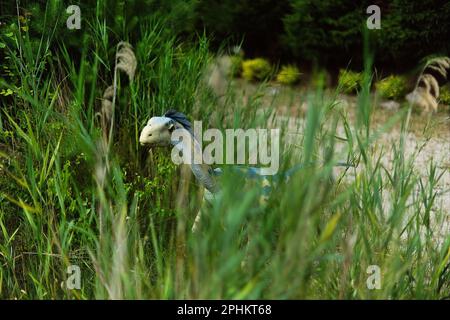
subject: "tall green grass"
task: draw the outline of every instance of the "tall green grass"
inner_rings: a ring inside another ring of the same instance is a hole
[[[139,38],[134,44],[138,62],[138,70],[134,83],[120,83],[112,148],[108,151],[100,145],[101,133],[96,116],[104,89],[111,83],[115,48],[101,3],[80,44],[80,57],[75,59],[62,38],[54,39],[51,33],[41,35],[43,46],[35,52],[28,36],[17,35],[16,45],[8,47],[11,64],[19,78],[20,91],[1,101],[0,159],[0,297],[30,299],[181,299],[185,298],[274,299],[311,298],[340,299],[443,299],[450,295],[450,236],[439,236],[433,221],[442,221],[445,212],[430,212],[437,193],[435,187],[442,174],[434,163],[429,163],[429,174],[426,180],[416,174],[414,158],[405,156],[404,140],[409,121],[409,111],[402,112],[375,131],[371,126],[372,106],[368,90],[371,79],[370,58],[366,67],[363,87],[358,104],[358,121],[353,123],[345,110],[320,87],[309,95],[307,113],[295,144],[282,147],[282,171],[298,163],[311,164],[296,172],[288,181],[275,183],[267,205],[259,203],[260,185],[250,183],[225,166],[221,184],[223,192],[213,205],[205,207],[204,223],[197,234],[190,231],[195,215],[201,204],[201,190],[189,173],[173,164],[168,149],[149,151],[138,146],[138,134],[147,119],[173,107],[206,124],[224,129],[266,127],[269,116],[263,101],[264,86],[244,99],[232,84],[223,104],[218,102],[201,80],[210,57],[208,40],[201,36],[192,41],[181,41],[165,29],[164,20],[152,19],[140,24]],[[382,166],[381,158],[387,151],[377,147],[377,138],[396,123],[402,123],[402,138],[394,146],[393,169]],[[375,264],[381,269],[381,289],[368,290],[366,269]],[[69,290],[66,285],[70,264],[81,267],[81,290]],[[334,165],[343,160],[355,165],[337,172]],[[282,126],[282,142],[287,139],[287,128]],[[338,127],[344,128],[344,135],[338,133]]]

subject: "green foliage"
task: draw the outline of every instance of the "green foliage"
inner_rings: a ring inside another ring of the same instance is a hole
[[[368,1],[356,2],[347,0],[323,1],[318,2],[313,0],[290,0],[292,10],[290,14],[286,15],[283,19],[285,25],[286,33],[283,38],[285,45],[291,49],[295,57],[302,58],[312,61],[318,61],[319,63],[342,64],[347,64],[351,58],[355,59],[362,56],[361,54],[362,42],[361,27],[366,18],[365,12],[367,7],[372,2]]]
[[[345,70],[341,69],[339,73],[338,84],[339,89],[344,93],[348,94],[358,92],[360,89],[362,84],[363,78],[363,74],[359,72],[355,72],[350,70]]]
[[[376,88],[381,97],[388,99],[392,99],[396,100],[404,98],[407,90],[407,84],[405,78],[401,76],[397,75],[391,75],[376,83]]]
[[[385,4],[387,14],[382,17],[382,29],[377,34],[375,41],[380,52],[378,56],[381,62],[400,65],[407,65],[414,64],[421,59],[426,56],[434,54],[448,54],[450,51],[450,42],[443,40],[448,38],[448,33],[450,29],[450,22],[448,18],[450,15],[450,2],[439,0],[409,1],[405,0],[395,0]],[[390,30],[386,33],[382,30]]]
[[[260,58],[254,58],[256,59],[251,59],[243,61],[242,66],[242,74],[243,78],[250,81],[255,80],[259,80],[259,81],[267,79],[271,73],[271,67],[270,63],[266,59]]]
[[[195,11],[197,25],[200,32],[206,29],[207,35],[211,35],[214,46],[220,47],[224,42],[233,45],[240,42],[244,39],[244,50],[248,56],[256,56],[260,55],[271,56],[277,56],[287,49],[281,46],[280,37],[284,33],[284,28],[282,18],[290,9],[288,0],[261,0],[257,1],[247,0],[224,0],[220,1],[214,0],[198,0]]]
[[[242,65],[244,60],[242,56],[240,55],[233,55],[230,57],[231,61],[231,76],[233,77],[237,77],[241,75],[242,71]]]
[[[293,85],[297,83],[299,81],[300,77],[300,72],[298,68],[296,66],[292,65],[284,65],[286,66],[282,66],[282,67],[276,78],[277,81],[282,84],[287,85]]]
[[[445,299],[450,289],[449,258],[449,238],[433,226],[433,221],[445,221],[445,212],[434,203],[441,192],[435,186],[442,175],[438,165],[430,163],[426,178],[416,174],[416,154],[405,153],[403,140],[393,142],[392,167],[388,171],[381,163],[380,148],[373,148],[373,141],[399,121],[408,122],[408,117],[400,111],[374,133],[370,126],[370,100],[360,99],[358,109],[366,111],[364,121],[356,123],[355,130],[344,110],[336,110],[338,104],[321,90],[311,92],[308,111],[294,148],[281,150],[280,175],[296,164],[308,163],[287,181],[273,179],[272,192],[264,205],[260,202],[261,187],[258,182],[250,182],[226,166],[221,181],[222,195],[210,206],[206,206],[203,225],[196,235],[190,229],[201,202],[202,194],[194,180],[171,162],[169,149],[146,150],[138,144],[139,132],[149,116],[160,115],[170,106],[185,112],[190,119],[208,123],[213,112],[218,128],[264,128],[270,116],[256,112],[266,106],[263,86],[248,94],[245,104],[238,91],[226,93],[226,106],[217,109],[201,79],[210,57],[208,39],[201,37],[184,40],[170,26],[176,22],[162,13],[171,1],[159,1],[163,10],[137,20],[123,10],[128,10],[123,1],[98,1],[98,8],[83,13],[83,30],[73,35],[66,30],[35,29],[32,19],[24,37],[17,36],[20,29],[14,25],[14,41],[5,40],[2,53],[10,68],[9,83],[17,85],[18,91],[0,98],[0,299],[293,299],[297,298],[390,299]],[[104,90],[111,82],[115,48],[118,38],[133,43],[139,65],[132,84],[119,79],[113,144],[107,149],[101,142],[102,134],[96,117]],[[381,267],[383,277],[381,290],[368,290],[366,268],[373,263]],[[69,265],[81,267],[82,282],[79,291],[65,287]],[[257,70],[252,66],[252,78],[265,78],[270,72],[270,65],[264,59]],[[343,159],[355,165],[335,175],[334,165]],[[51,15],[58,1],[51,1],[39,19]],[[289,132],[282,126],[280,143],[284,146]],[[159,3],[155,1],[130,1],[130,5]],[[108,18],[110,11],[121,16],[116,20]],[[345,144],[341,151],[333,149],[337,142]],[[36,40],[46,44],[40,50],[35,47]],[[191,10],[179,3],[180,13]],[[338,122],[346,129],[337,133]]]
[[[283,17],[286,32],[282,37],[284,45],[288,47],[296,58],[305,59],[323,64],[329,64],[341,66],[347,65],[350,61],[360,67],[362,63],[362,31],[367,19],[366,8],[374,2],[370,1],[332,0],[327,1],[301,0],[290,0],[292,10]],[[447,40],[450,27],[450,5],[449,1],[435,0],[416,1],[400,0],[380,1],[376,3],[381,9],[381,30],[369,30],[368,34],[376,48],[376,63],[392,68],[397,67],[412,67],[424,56],[435,53],[450,53],[450,45]]]
[[[439,99],[441,103],[445,104],[450,106],[450,87],[449,85],[445,85],[447,86],[442,87],[440,91],[440,94]]]

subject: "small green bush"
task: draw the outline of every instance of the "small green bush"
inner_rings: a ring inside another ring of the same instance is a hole
[[[341,69],[339,73],[338,85],[341,89],[343,93],[348,93],[346,94],[358,92],[357,91],[361,88],[363,77],[362,73],[348,70],[345,70]]]
[[[381,80],[376,83],[376,88],[381,97],[388,99],[392,99],[397,100],[403,98],[407,92],[407,87],[405,78],[401,76],[395,75],[391,75]]]
[[[450,86],[448,85],[443,87],[442,87],[440,91],[440,95],[439,99],[441,103],[446,105],[450,105]]]
[[[292,85],[296,84],[299,80],[300,78],[300,74],[299,70],[296,66],[290,65],[284,65],[286,66],[282,66],[281,70],[278,74],[276,78],[277,82],[278,82],[285,85]]]
[[[243,61],[242,66],[243,72],[242,70],[242,75],[245,79],[250,81],[255,80],[263,80],[269,77],[271,70],[271,66],[269,62],[265,59],[261,58],[252,59]]]
[[[239,77],[242,72],[242,68],[243,58],[241,55],[234,55],[230,57],[231,61],[231,76],[234,77]]]

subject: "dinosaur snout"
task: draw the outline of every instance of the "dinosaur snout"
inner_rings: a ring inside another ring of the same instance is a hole
[[[147,130],[144,129],[141,133],[140,137],[139,138],[139,142],[141,145],[142,146],[147,145],[149,142],[149,137],[151,137],[151,134],[148,133]]]
[[[149,143],[146,138],[146,137],[141,136],[139,140],[140,145],[143,146],[148,145]]]

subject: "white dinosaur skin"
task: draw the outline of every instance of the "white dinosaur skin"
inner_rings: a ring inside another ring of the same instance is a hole
[[[151,147],[158,146],[167,146],[171,145],[171,133],[175,128],[175,124],[172,119],[164,117],[152,117],[147,123],[141,132],[140,136],[139,141],[142,146],[146,145]]]

